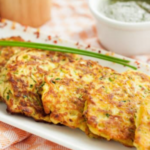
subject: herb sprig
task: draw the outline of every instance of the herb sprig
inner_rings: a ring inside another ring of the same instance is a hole
[[[134,66],[132,66],[128,63],[131,61],[115,57],[93,52],[80,49],[68,47],[56,45],[48,44],[36,43],[30,42],[26,42],[10,41],[0,41],[0,46],[8,46],[21,47],[32,48],[44,50],[51,51],[53,51],[67,53],[79,54],[80,55],[88,56],[96,58],[105,60],[113,62],[119,64],[129,67],[136,70],[137,68]]]

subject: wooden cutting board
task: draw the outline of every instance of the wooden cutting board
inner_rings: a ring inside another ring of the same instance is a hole
[[[21,24],[30,26],[34,27],[38,27],[40,26],[50,19],[50,18],[51,0],[0,0],[0,17],[4,18],[17,22],[21,23]]]

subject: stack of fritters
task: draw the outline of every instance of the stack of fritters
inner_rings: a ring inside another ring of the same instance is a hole
[[[12,113],[25,115],[33,118],[38,121],[43,121],[55,124],[61,124],[73,128],[78,128],[85,132],[89,137],[102,137],[108,140],[113,140],[118,141],[127,146],[131,146],[135,145],[139,150],[145,150],[150,149],[150,142],[149,138],[150,128],[150,119],[149,115],[150,103],[150,77],[142,73],[133,71],[127,71],[121,74],[109,68],[100,66],[98,63],[90,60],[84,60],[76,55],[63,53],[44,51],[33,49],[10,47],[0,47],[0,53],[1,51],[0,60],[0,96],[7,105],[7,110]],[[23,40],[20,38],[14,38],[8,40]]]
[[[96,77],[101,79],[102,80],[106,79],[110,74],[115,71],[110,69],[102,67],[95,62],[89,60],[89,61],[84,60],[80,59],[80,60],[73,63],[69,63],[64,66],[60,66],[60,67],[55,69],[55,70],[45,77],[45,85],[43,86],[42,99],[44,109],[46,113],[46,114],[50,114],[50,118],[53,123],[56,124],[60,123],[61,124],[68,126],[72,128],[79,128],[88,134],[88,135],[93,137],[94,136],[90,133],[86,124],[85,118],[83,114],[86,98],[87,93],[88,93],[87,89],[90,83],[94,81]]]
[[[19,53],[15,55],[10,59],[2,70],[0,76],[0,82],[1,80],[0,88],[0,94],[1,96],[4,100],[7,105],[7,110],[12,113],[18,113],[23,114],[27,116],[32,117],[36,120],[41,121],[45,121],[50,122],[49,116],[48,116],[44,113],[42,104],[40,96],[40,90],[44,84],[44,76],[50,72],[61,64],[63,65],[69,61],[70,62],[76,61],[79,57],[76,56],[76,55],[51,52],[45,51],[36,50],[30,49],[32,50],[27,50]]]

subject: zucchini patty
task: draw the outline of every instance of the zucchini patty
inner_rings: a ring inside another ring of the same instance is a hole
[[[49,116],[46,116],[44,112],[41,100],[40,94],[40,90],[41,88],[44,84],[44,76],[48,74],[48,72],[50,72],[55,68],[59,66],[59,64],[64,64],[69,61],[70,62],[71,61],[72,62],[76,60],[77,56],[72,54],[59,53],[51,52],[31,49],[24,51],[23,51],[14,56],[10,59],[2,70],[0,76],[0,82],[1,80],[0,89],[0,94],[1,96],[4,100],[7,105],[7,110],[12,113],[18,113],[23,114],[27,116],[32,117],[36,120],[41,121],[45,121],[50,122]]]
[[[80,60],[73,63],[69,63],[64,66],[60,66],[60,67],[55,69],[55,70],[45,77],[45,83],[43,87],[42,96],[42,100],[44,109],[46,114],[50,114],[50,118],[51,120],[54,124],[58,124],[59,123],[67,126],[71,128],[79,128],[85,132],[91,137],[95,137],[89,130],[86,124],[86,121],[84,116],[83,113],[86,100],[87,92],[87,88],[95,79],[96,78],[105,78],[106,74],[108,75],[110,73],[115,72],[112,70],[101,66],[96,62],[95,62],[88,60],[84,60],[80,59]]]

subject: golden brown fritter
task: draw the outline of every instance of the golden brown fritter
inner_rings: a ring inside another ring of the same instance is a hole
[[[150,116],[149,112],[150,108],[150,77],[147,75],[140,72],[130,71],[128,71],[124,73],[132,82],[132,89],[128,92],[133,96],[138,97],[139,101],[137,106],[137,110],[138,110],[134,117],[135,121],[136,127],[135,135],[134,144],[137,148],[139,150],[149,150],[150,148]]]
[[[74,79],[69,78],[65,77],[67,78],[53,78],[45,82],[47,83],[44,86],[45,95],[43,97],[43,102],[46,112],[51,112],[50,117],[51,121],[55,124],[59,124],[60,123],[69,127],[73,128],[77,128],[77,127],[85,131],[85,125],[86,127],[85,121],[83,115],[83,110],[85,101],[83,97],[83,94],[86,92],[84,88],[81,84],[82,83],[72,80]]]
[[[10,58],[15,54],[23,50],[25,50],[25,48],[15,47],[4,46],[0,46],[0,72],[1,74],[1,70],[5,65]],[[9,37],[11,38],[0,39],[1,40],[16,41],[22,41],[24,40],[20,37]],[[0,96],[0,101],[3,101],[1,97]]]
[[[142,73],[133,71],[126,71],[125,73],[121,74],[116,74],[112,75],[108,78],[109,80],[110,81],[106,80],[104,82],[96,80],[89,87],[86,106],[85,109],[85,114],[87,121],[88,126],[91,132],[95,134],[103,137],[107,139],[107,140],[111,140],[112,139],[120,142],[124,144],[124,145],[131,146],[133,145],[134,136],[135,132],[135,125],[134,118],[138,108],[150,93],[150,77]]]
[[[140,104],[144,98],[147,99],[146,97],[149,96],[150,96],[150,76],[147,75],[141,72],[129,70],[123,73],[130,81],[131,82],[132,82],[129,91],[128,89],[128,93],[130,93],[130,95],[140,97],[141,101],[138,103]]]
[[[139,108],[135,118],[136,128],[135,134],[134,145],[136,146],[137,150],[149,150],[150,148],[150,97],[148,97]]]
[[[5,65],[10,58],[15,54],[21,51],[22,50],[26,49],[25,48],[15,47],[4,46],[0,46],[0,73],[1,71],[1,70]],[[11,38],[0,39],[2,40],[6,41],[4,40],[11,41],[22,41],[24,40],[20,37],[9,37]]]
[[[83,115],[83,112],[85,104],[85,98],[83,98],[87,95],[87,91],[86,89],[89,84],[96,78],[104,78],[105,74],[109,72],[109,73],[113,72],[113,70],[106,68],[104,68],[97,63],[89,60],[80,60],[73,63],[69,63],[64,66],[61,66],[53,71],[53,72],[46,76],[45,83],[43,87],[42,98],[43,106],[46,114],[50,114],[50,118],[51,120],[54,124],[58,124],[59,123],[67,126],[73,128],[79,128],[88,134],[88,135],[93,137],[93,135],[89,132],[85,119]]]
[[[134,133],[135,129],[134,120],[134,116],[135,110],[133,109],[136,104],[134,104],[135,102],[128,94],[127,90],[130,85],[130,83],[125,76],[122,75],[117,73],[114,73],[109,76],[108,80],[102,80],[104,81],[98,80],[94,81],[89,87],[88,92],[89,92],[86,99],[87,100],[84,112],[85,112],[85,116],[87,121],[88,126],[91,132],[99,136],[101,136],[107,139],[108,140],[115,140],[120,142],[124,144],[124,145],[131,146],[133,145]]]
[[[69,61],[73,62],[74,61],[79,58],[76,55],[51,52],[45,51],[36,50],[30,49],[32,50],[27,50],[19,53],[11,58],[2,70],[0,77],[1,84],[0,85],[0,94],[5,101],[7,105],[7,110],[12,113],[20,113],[30,117],[32,117],[36,120],[45,121],[50,122],[49,117],[50,116],[45,116],[41,100],[39,93],[38,93],[41,87],[43,86],[44,82],[43,80],[45,75],[47,75],[49,71],[50,72],[55,68],[59,66],[59,64],[64,64]]]

